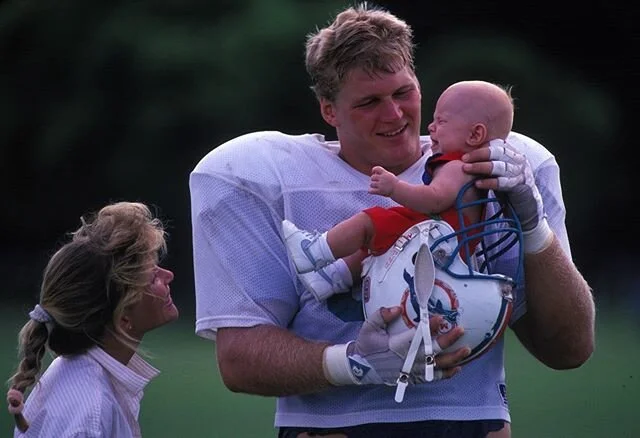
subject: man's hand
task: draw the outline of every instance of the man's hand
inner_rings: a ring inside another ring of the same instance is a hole
[[[480,189],[502,192],[506,195],[520,221],[523,230],[524,248],[525,253],[535,253],[540,252],[547,248],[553,240],[553,233],[549,227],[544,212],[544,206],[529,163],[525,156],[503,140],[492,140],[487,148],[479,148],[464,155],[461,159],[466,163],[463,168],[467,173],[493,177],[476,180],[476,186]]]
[[[390,197],[393,192],[398,179],[394,174],[379,166],[373,167],[370,179],[370,186],[369,193]]]
[[[324,369],[327,380],[334,385],[361,384],[383,384],[395,386],[405,358],[416,330],[411,329],[396,335],[389,335],[386,329],[386,325],[401,316],[401,307],[392,308],[382,308],[365,321],[356,340],[346,344],[328,346],[324,353]],[[448,378],[460,371],[460,367],[455,365],[470,353],[468,348],[462,348],[454,352],[436,356],[436,378]],[[463,333],[462,327],[458,327],[450,332],[435,339],[434,347],[439,351],[453,344]],[[412,383],[423,383],[425,374],[425,357],[419,355],[416,359],[410,377]],[[442,320],[436,317],[430,319],[431,332],[434,337]]]

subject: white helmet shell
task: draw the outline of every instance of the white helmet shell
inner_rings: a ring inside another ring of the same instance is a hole
[[[512,310],[512,290],[514,283],[511,278],[498,274],[486,274],[475,271],[476,267],[464,262],[458,253],[460,246],[455,232],[448,223],[438,220],[427,220],[408,229],[385,254],[378,256],[370,256],[363,263],[362,301],[365,318],[382,307],[402,306],[402,316],[388,326],[388,332],[396,333],[417,327],[420,320],[420,303],[427,297],[429,316],[442,315],[443,321],[436,335],[445,333],[459,325],[465,328],[464,335],[445,351],[453,351],[467,345],[472,351],[462,363],[468,362],[476,358],[493,346],[506,327]],[[435,277],[429,285],[413,284],[416,271],[415,263],[418,252],[422,244],[431,249],[435,270]],[[475,255],[465,259],[476,266]]]

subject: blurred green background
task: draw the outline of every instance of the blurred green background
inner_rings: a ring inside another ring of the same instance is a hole
[[[598,319],[597,350],[592,359],[579,369],[568,371],[553,371],[537,363],[521,346],[511,332],[507,331],[506,357],[508,392],[514,438],[636,438],[640,436],[640,422],[638,418],[638,398],[640,391],[638,328],[626,320],[602,313]],[[144,437],[276,438],[277,432],[273,425],[275,399],[231,393],[221,383],[214,359],[214,348],[212,344],[193,335],[193,326],[187,317],[181,321],[159,329],[146,336],[143,346],[151,356],[148,360],[162,372],[147,388],[142,404],[140,421]],[[0,373],[9,377],[15,363],[15,346],[13,336],[24,322],[18,309],[0,311],[2,334],[0,347],[4,353],[0,361]],[[9,436],[14,421],[7,412],[0,414],[0,436]]]
[[[146,437],[198,436],[225,437],[276,436],[273,427],[274,399],[232,394],[219,383],[212,343],[195,337],[188,174],[201,157],[218,144],[253,130],[278,130],[293,134],[318,131],[333,140],[334,134],[321,118],[304,70],[303,57],[305,34],[324,24],[349,1],[240,0],[64,1],[7,0],[0,2],[0,231],[0,327],[2,331],[0,372],[8,378],[15,363],[15,336],[37,298],[42,268],[65,234],[78,226],[80,215],[116,200],[138,200],[153,205],[169,227],[170,252],[165,264],[177,274],[171,290],[182,313],[180,322],[150,334],[144,343],[155,356],[151,362],[164,372],[150,385],[143,403],[141,422]],[[429,122],[437,95],[450,83],[465,79],[482,79],[512,86],[516,104],[515,129],[536,139],[552,150],[560,164],[573,258],[593,288],[598,308],[598,346],[593,358],[579,370],[556,372],[537,364],[508,332],[507,371],[514,437],[579,437],[640,436],[633,414],[638,411],[640,342],[640,278],[635,227],[640,221],[635,204],[639,197],[634,188],[637,110],[640,99],[637,68],[640,51],[637,12],[621,0],[597,1],[560,8],[557,1],[519,2],[452,0],[435,4],[413,1],[377,2],[408,21],[415,30],[417,72],[423,90],[423,128]],[[0,435],[9,434],[11,417],[0,414]]]

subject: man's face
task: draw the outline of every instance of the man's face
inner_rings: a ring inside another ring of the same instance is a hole
[[[373,166],[379,165],[396,174],[401,173],[418,160],[421,155],[420,140],[421,95],[418,82],[411,70],[406,68],[395,73],[387,73],[381,72],[372,77],[360,68],[351,71],[344,80],[342,87],[333,102],[321,99],[321,109],[324,119],[336,129],[341,146],[341,157],[358,171],[369,174]]]

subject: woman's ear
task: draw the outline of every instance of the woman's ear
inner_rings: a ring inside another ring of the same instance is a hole
[[[479,123],[475,123],[472,127],[467,141],[469,145],[474,147],[478,147],[482,145],[488,141],[487,135],[488,131],[486,125]]]
[[[125,314],[123,314],[120,319],[119,324],[120,329],[124,331],[126,333],[130,333],[133,328],[133,325],[131,320],[129,316]]]

